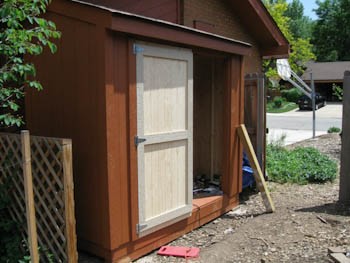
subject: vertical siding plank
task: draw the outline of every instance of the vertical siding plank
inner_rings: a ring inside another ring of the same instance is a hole
[[[136,231],[136,225],[138,222],[138,193],[137,162],[137,148],[135,147],[133,139],[136,134],[137,136],[137,125],[136,127],[137,119],[136,96],[136,57],[133,53],[133,47],[134,41],[130,40],[128,43],[128,68],[129,86],[128,96],[129,125],[129,152],[130,160],[129,158],[130,180],[130,195],[131,223],[130,227],[132,239],[134,241],[138,239]]]
[[[223,161],[224,172],[223,179],[223,191],[231,198],[238,194],[240,189],[239,183],[242,172],[241,165],[242,156],[239,138],[238,138],[236,129],[239,125],[242,117],[243,105],[241,95],[241,61],[239,57],[235,56],[228,59],[226,66],[226,92],[225,113],[226,113],[224,125],[224,145],[229,146],[229,150],[224,146]]]

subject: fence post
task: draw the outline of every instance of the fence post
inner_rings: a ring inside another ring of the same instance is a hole
[[[25,196],[26,208],[27,218],[28,240],[31,259],[31,262],[36,263],[40,262],[39,261],[38,247],[37,236],[36,222],[35,213],[35,206],[34,202],[33,185],[31,163],[31,155],[30,140],[30,136],[29,131],[25,130],[26,131],[21,131],[22,156],[22,164],[24,180]]]
[[[350,202],[350,163],[348,160],[348,155],[350,151],[350,71],[345,71],[344,75],[343,90],[343,108],[342,131],[342,138],[341,163],[340,180],[340,184],[339,201],[344,202]]]
[[[76,225],[75,221],[74,204],[74,186],[73,179],[72,156],[72,144],[71,140],[66,139],[62,141],[63,159],[63,165],[64,185],[64,189],[65,197],[64,195],[65,209],[66,235],[67,245],[66,250],[68,258],[68,263],[74,263],[78,262],[78,259],[76,243],[76,233],[75,229]]]

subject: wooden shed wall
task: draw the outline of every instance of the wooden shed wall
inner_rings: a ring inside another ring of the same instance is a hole
[[[110,217],[111,247],[116,248],[121,245],[130,242],[132,238],[132,233],[131,228],[136,226],[132,224],[131,215],[131,207],[133,196],[130,190],[131,181],[130,174],[131,165],[136,165],[136,160],[130,160],[130,141],[134,141],[129,137],[130,129],[130,110],[132,110],[129,104],[129,85],[136,85],[137,83],[129,83],[130,74],[129,73],[129,56],[134,56],[126,37],[109,32],[106,44],[106,90],[107,94],[106,99],[107,129],[108,151],[108,170],[109,180],[108,184]],[[136,93],[136,86],[133,89]]]
[[[243,121],[243,95],[242,82],[243,70],[240,56],[227,56],[225,60],[224,109],[223,145],[231,145],[230,149],[223,149],[223,185],[225,197],[213,205],[194,212],[192,217],[142,238],[137,238],[135,226],[138,222],[138,211],[136,151],[132,138],[136,133],[136,87],[135,56],[132,51],[132,42],[128,36],[113,33],[97,22],[93,22],[100,14],[96,11],[96,15],[84,13],[85,17],[92,17],[91,21],[85,23],[83,18],[78,19],[50,12],[47,17],[55,22],[59,30],[63,33],[57,54],[52,55],[47,52],[42,56],[33,60],[37,65],[38,77],[46,88],[40,93],[29,90],[26,103],[26,121],[33,134],[72,138],[73,142],[75,191],[77,224],[79,244],[87,250],[107,259],[120,258],[131,254],[134,258],[197,227],[201,224],[213,219],[237,204],[241,181],[241,147],[234,129]]]
[[[33,59],[37,67],[37,76],[44,86],[44,90],[40,92],[28,90],[26,104],[26,123],[32,134],[59,137],[73,138],[73,157],[77,226],[77,233],[79,238],[88,240],[102,247],[109,247],[108,216],[108,195],[107,166],[106,113],[104,71],[104,28],[100,28],[94,24],[71,18],[49,13],[48,18],[55,22],[58,28],[62,33],[62,37],[59,41],[57,54],[52,55],[47,51],[40,57]]]
[[[116,1],[110,0],[85,0],[85,1],[114,9],[132,13],[144,16],[163,20],[174,23],[179,23],[180,13],[180,0],[120,0]]]
[[[129,255],[134,258],[163,244],[198,226],[198,216],[196,212],[192,217],[141,238],[136,234],[136,225],[138,221],[138,215],[137,154],[133,139],[136,134],[136,59],[132,49],[133,40],[125,36],[109,32],[106,44],[106,100],[108,155],[108,167],[109,217],[111,258],[119,258]],[[226,196],[220,208],[208,208],[208,219],[201,219],[205,222],[214,216],[214,212],[219,214],[219,210],[223,211],[229,207],[237,204],[241,181],[241,163],[241,147],[234,129],[243,121],[243,108],[242,70],[240,57],[228,57],[224,65],[219,68],[224,71],[225,81],[224,95],[221,102],[224,106],[226,113],[222,122],[223,126],[222,137],[224,148],[223,150],[220,144],[219,148],[222,152],[223,162],[222,166],[223,170],[224,190]],[[233,145],[229,150],[225,145]],[[91,244],[91,248],[96,252],[96,248]],[[207,77],[202,74],[202,78]]]
[[[262,68],[262,57],[260,53],[258,43],[243,25],[236,14],[236,12],[240,12],[240,10],[235,10],[228,1],[206,0],[185,0],[183,8],[183,24],[186,26],[196,28],[213,33],[252,44],[252,51],[251,55],[245,58],[245,73],[261,72]]]
[[[229,1],[207,0],[141,0],[120,0],[116,1],[110,0],[87,0],[85,1],[119,10],[129,12],[141,15],[180,24],[212,33],[213,33],[253,44],[252,53],[245,60],[245,73],[251,73],[256,72],[260,73],[262,70],[262,57],[260,52],[258,43],[247,29],[241,22],[237,13],[242,11],[235,9]]]

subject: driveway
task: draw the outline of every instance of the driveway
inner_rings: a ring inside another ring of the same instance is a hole
[[[267,113],[267,127],[269,128],[268,141],[275,141],[279,139],[282,135],[286,136],[285,140],[285,144],[290,144],[302,140],[307,139],[312,137],[312,111],[301,111],[298,109],[285,113],[275,114],[277,113]],[[327,130],[331,127],[342,127],[342,103],[328,103],[326,106],[316,111],[316,136],[327,133]]]

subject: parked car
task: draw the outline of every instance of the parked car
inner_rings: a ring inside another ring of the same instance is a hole
[[[298,105],[300,110],[302,110],[307,109],[312,110],[312,101],[308,96],[304,95],[300,97],[297,102]],[[316,93],[315,98],[315,108],[316,110],[326,105],[326,100],[324,96],[323,96],[318,93]]]

